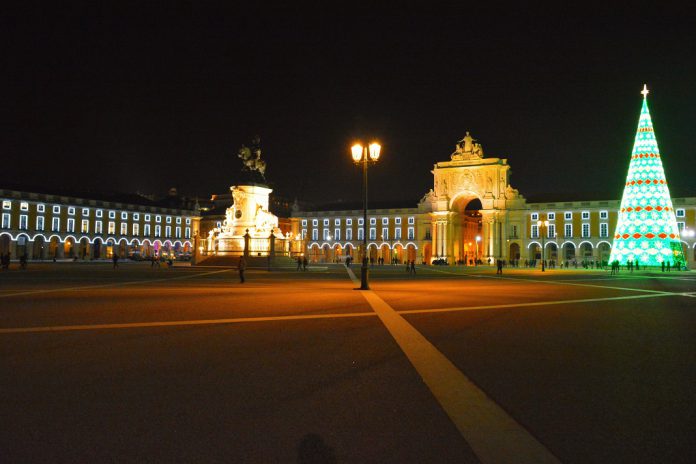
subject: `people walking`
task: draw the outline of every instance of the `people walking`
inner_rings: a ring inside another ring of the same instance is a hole
[[[240,283],[245,283],[245,279],[244,274],[246,267],[246,262],[244,256],[240,256],[238,264],[238,271],[239,273]]]

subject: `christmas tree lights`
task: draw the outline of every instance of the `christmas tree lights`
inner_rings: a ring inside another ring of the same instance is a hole
[[[624,265],[629,261],[638,262],[642,266],[660,266],[669,263],[673,266],[685,264],[684,257],[675,215],[647,103],[648,88],[644,86],[642,93],[644,97],[619,213],[610,256],[610,262],[617,260]]]

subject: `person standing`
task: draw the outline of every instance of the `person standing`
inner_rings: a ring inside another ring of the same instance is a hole
[[[302,263],[303,267],[303,271],[307,271],[307,269],[308,261],[306,256],[304,256],[303,259]]]
[[[118,254],[114,253],[112,257],[113,265],[113,269],[116,269],[118,266],[118,262],[119,258]]]
[[[497,262],[497,269],[496,274],[502,275],[503,261],[500,259],[498,259]]]
[[[303,257],[299,256],[297,258],[297,266],[296,271],[300,271],[302,267],[302,262],[303,264],[302,258]]]
[[[246,262],[244,256],[240,256],[240,258],[238,264],[238,269],[240,281],[240,283],[244,283],[245,281],[244,273],[246,268]]]
[[[416,260],[411,260],[410,269],[411,272],[414,276],[416,274],[415,261]]]

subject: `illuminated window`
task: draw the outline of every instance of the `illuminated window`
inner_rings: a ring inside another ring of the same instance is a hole
[[[87,208],[83,208],[82,211],[82,216],[84,217],[88,217],[89,215],[89,209]]]
[[[336,226],[340,226],[340,218],[336,218],[334,221],[334,225]]]
[[[369,240],[376,240],[376,228],[370,228],[369,231]]]
[[[572,220],[572,212],[565,212],[564,215],[564,219],[567,220]]]
[[[360,226],[364,225],[364,220],[363,218],[359,218],[358,221],[358,225]]]
[[[42,216],[37,216],[36,221],[36,230],[39,231],[44,231],[44,217]]]
[[[600,237],[606,238],[609,234],[608,233],[608,224],[606,223],[600,223]]]
[[[157,215],[155,218],[155,220],[157,223],[161,223],[161,216]]]
[[[161,227],[160,225],[156,225],[155,228],[155,237],[159,238],[160,236],[161,238]]]
[[[362,228],[358,228],[358,240],[360,241],[364,240],[364,229],[361,227]]]
[[[52,231],[55,232],[59,232],[60,230],[60,219],[55,217],[52,220]]]
[[[323,226],[325,227],[329,226],[329,219],[324,219],[323,222]]]
[[[346,232],[346,239],[347,241],[351,241],[352,239],[352,229],[347,229]]]
[[[3,200],[2,203],[3,210],[4,209],[11,209],[11,201],[7,200]]]
[[[305,240],[307,236],[307,229],[302,229],[301,232],[301,236],[303,240]]]
[[[589,211],[582,211],[581,215],[581,219],[584,220],[588,220],[590,219],[590,215]]]
[[[108,219],[115,219],[116,215],[115,211],[109,211],[108,217],[110,218]]]
[[[554,212],[550,212],[547,214],[547,218],[549,221],[554,220],[555,220],[555,214]]]
[[[175,238],[181,238],[181,227],[176,227],[175,230]]]
[[[518,230],[517,225],[511,225],[510,232],[510,234],[512,238],[517,238],[517,234]]]
[[[347,226],[351,226],[352,224],[352,218],[347,218],[346,220],[346,224]]]
[[[370,225],[376,225],[376,218],[372,217],[374,218],[370,218]]]
[[[88,233],[89,233],[89,221],[85,219],[84,218],[81,222],[81,233],[85,234]]]
[[[564,227],[565,237],[568,238],[572,238],[573,236],[572,224],[565,224]]]
[[[535,212],[536,213],[531,213],[531,220],[533,221],[537,221],[539,218],[539,214]]]
[[[166,222],[167,224],[171,224],[172,220],[172,217],[171,216],[167,216],[166,218]]]
[[[327,229],[323,229],[323,240],[329,240],[329,230]]]
[[[127,223],[121,223],[120,226],[120,235],[127,235]]]
[[[181,224],[181,217],[177,217],[176,220],[176,224]]]
[[[10,214],[8,213],[3,213],[2,216],[2,222],[1,227],[4,229],[9,229],[10,227]]]
[[[127,220],[128,218],[128,213],[126,212],[122,212],[121,215],[121,220]]]
[[[547,234],[547,238],[554,238],[556,237],[555,224],[549,224]]]
[[[538,226],[534,224],[535,225],[531,225],[531,238],[537,238],[539,237]]]
[[[115,230],[116,230],[115,226],[115,222],[110,221],[109,223],[108,221],[108,226],[107,233],[110,234],[115,234]]]
[[[165,237],[167,238],[171,238],[171,226],[166,226],[165,231]]]
[[[410,225],[415,224],[415,218],[413,217],[409,217],[408,220],[408,224]]]
[[[151,216],[149,214],[145,214],[144,219],[145,221],[149,221],[151,220]]]
[[[60,212],[60,206],[56,205],[54,205],[53,208],[53,214],[59,214]]]
[[[37,204],[37,212],[41,212],[41,213],[45,212],[45,205],[43,204]]]
[[[302,219],[301,222],[302,227],[306,227],[307,225],[307,221],[306,219]]]
[[[341,239],[341,232],[339,228],[336,228],[334,231],[334,240],[336,240],[337,241]]]
[[[191,223],[191,218],[186,218],[186,222],[185,220],[186,225],[190,225]]]
[[[407,237],[408,240],[414,240],[415,236],[415,231],[414,227],[408,227],[407,234],[408,234]]]
[[[132,226],[132,235],[135,236],[139,236],[139,224],[135,223]]]
[[[186,239],[190,239],[191,237],[191,229],[190,227],[186,227],[185,230],[185,237]]]
[[[29,204],[26,202],[21,202],[20,205],[20,210],[23,211],[28,211]]]
[[[316,229],[312,229],[312,239],[313,241],[317,241],[318,239],[318,230]]]
[[[103,216],[103,211],[101,210],[96,210],[96,214],[95,212],[97,218],[102,218]]]
[[[396,227],[395,230],[395,234],[394,236],[395,240],[401,240],[401,229],[400,227]]]
[[[676,209],[676,217],[685,217],[685,209]]]
[[[20,215],[19,220],[19,229],[22,230],[26,230],[28,227],[28,215]]]
[[[677,222],[677,227],[680,233],[685,227],[685,222]]]
[[[608,211],[600,211],[599,215],[600,219],[608,219]]]
[[[75,207],[68,207],[68,215],[73,216],[75,215]]]
[[[312,222],[312,226],[317,227],[318,225],[318,219],[313,219]]]
[[[144,235],[146,236],[150,236],[150,230],[151,232],[150,226],[151,228],[150,224],[145,224],[144,227]]]
[[[402,218],[400,217],[396,217],[395,220],[395,224],[400,225],[401,225]]]
[[[582,226],[582,236],[583,238],[587,238],[590,237],[590,224],[588,223],[583,223]]]
[[[389,233],[388,228],[382,228],[382,240],[389,240]]]
[[[133,220],[137,221],[138,219],[139,221],[139,213],[133,213]]]
[[[385,217],[383,217],[382,220],[382,225],[388,225],[389,221],[389,218]]]
[[[102,234],[103,230],[103,222],[99,221],[98,221],[96,222],[95,223],[95,234]]]

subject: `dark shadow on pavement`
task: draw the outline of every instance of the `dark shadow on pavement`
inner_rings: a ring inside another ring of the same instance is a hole
[[[318,434],[307,434],[302,439],[298,447],[298,456],[297,460],[298,464],[333,464],[337,462],[333,451],[323,440]]]

